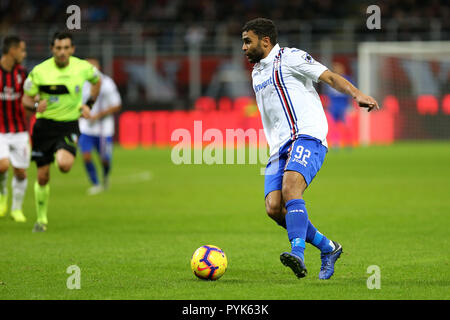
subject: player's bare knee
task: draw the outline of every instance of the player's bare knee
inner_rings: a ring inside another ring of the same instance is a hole
[[[24,169],[14,169],[14,176],[20,181],[25,180],[27,177],[26,170]]]
[[[67,173],[71,170],[72,164],[73,163],[67,162],[60,162],[62,163],[58,163],[58,167],[61,172],[63,173]]]
[[[8,171],[9,167],[9,163],[8,159],[4,159],[0,160],[0,173],[3,174]]]
[[[57,151],[56,156],[57,164],[59,169],[62,173],[66,173],[70,171],[75,159],[74,155],[73,155],[68,151],[64,149],[61,149]]]
[[[46,173],[38,173],[37,180],[39,185],[42,186],[46,185],[49,181],[50,177],[49,178],[49,174],[48,172]]]
[[[275,200],[271,198],[267,198],[266,201],[265,205],[266,209],[266,212],[269,217],[273,219],[277,219],[281,216],[282,212],[282,209],[280,201],[275,201]]]

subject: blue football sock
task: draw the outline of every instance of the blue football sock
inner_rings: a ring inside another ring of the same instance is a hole
[[[291,242],[292,252],[300,257],[304,260],[304,256],[305,242],[308,224],[308,217],[306,209],[304,200],[300,199],[292,199],[286,203],[287,214],[286,215],[286,223],[288,234],[289,241]]]
[[[85,162],[85,167],[88,173],[89,178],[92,184],[97,185],[98,185],[98,181],[96,169],[92,161],[88,162]]]
[[[306,238],[306,243],[310,243],[320,250],[321,252],[326,253],[330,252],[334,250],[334,246],[330,240],[328,239],[315,228],[309,220],[308,222],[308,226]]]

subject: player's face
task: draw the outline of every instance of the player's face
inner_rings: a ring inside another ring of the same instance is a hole
[[[55,59],[56,64],[59,66],[65,66],[68,64],[70,56],[74,53],[74,47],[72,44],[71,39],[67,38],[63,39],[55,39],[54,45],[52,47],[52,52]]]
[[[16,64],[21,64],[25,58],[26,56],[26,45],[24,41],[21,41],[17,47],[13,48],[12,55]]]
[[[264,51],[261,44],[261,41],[257,35],[251,30],[247,31],[243,31],[242,36],[243,44],[242,49],[247,57],[250,63],[256,63],[260,61],[264,56]]]

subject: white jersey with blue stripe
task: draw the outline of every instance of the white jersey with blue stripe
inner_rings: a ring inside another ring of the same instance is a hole
[[[276,154],[283,145],[290,139],[294,139],[303,134],[318,138],[326,148],[327,146],[326,138],[328,129],[326,117],[318,94],[313,86],[313,81],[318,83],[320,75],[328,68],[313,59],[307,52],[294,48],[282,48],[277,44],[272,49],[267,57],[255,64],[252,72],[253,86],[255,92],[257,104],[260,111],[265,134],[270,148],[270,156]]]
[[[100,73],[102,83],[99,94],[91,110],[91,114],[94,115],[109,108],[119,106],[121,105],[121,97],[116,85],[112,78],[102,73]],[[80,116],[79,123],[80,132],[87,135],[105,137],[114,135],[114,116],[111,114],[103,118],[94,122],[81,117]],[[92,86],[87,80],[83,87],[83,104],[87,101],[90,96],[91,86]]]

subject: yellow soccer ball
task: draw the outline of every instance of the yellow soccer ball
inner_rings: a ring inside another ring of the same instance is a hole
[[[212,245],[204,245],[196,250],[192,256],[191,261],[191,268],[194,273],[198,278],[206,280],[218,280],[225,272],[227,268],[227,258],[225,254],[219,247]]]

